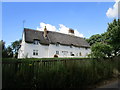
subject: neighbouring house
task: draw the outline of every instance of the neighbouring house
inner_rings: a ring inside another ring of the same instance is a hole
[[[78,37],[74,35],[74,31],[73,29],[69,29],[69,34],[65,34],[57,32],[50,31],[49,32],[45,26],[44,31],[39,31],[31,29],[25,28],[24,29],[22,36],[22,41],[21,46],[18,52],[18,58],[41,58],[58,57],[87,57],[87,55],[91,52],[90,47],[90,46],[84,38]]]

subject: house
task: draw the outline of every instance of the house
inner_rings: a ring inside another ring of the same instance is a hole
[[[90,53],[91,49],[90,51],[90,46],[83,38],[75,36],[74,34],[74,30],[73,29],[69,29],[69,34],[65,34],[57,32],[50,31],[49,32],[45,26],[44,31],[39,31],[31,29],[25,28],[24,29],[22,37],[22,41],[21,46],[18,52],[18,58],[40,58],[57,57],[88,57],[86,56]]]

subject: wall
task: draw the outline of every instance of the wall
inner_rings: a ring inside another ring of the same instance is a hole
[[[49,57],[53,57],[56,53],[56,51],[59,51],[59,55],[57,56],[62,57],[72,57],[70,54],[71,51],[75,56],[73,57],[84,57],[88,54],[90,53],[90,49],[85,50],[87,49],[83,48],[81,48],[73,46],[72,45],[72,49],[70,46],[60,45],[60,43],[57,47],[55,44],[50,44],[49,47]],[[67,55],[64,55],[62,51],[67,51],[68,52]],[[79,54],[81,51],[82,56],[79,56]]]
[[[37,58],[48,57],[48,46],[42,45],[41,44],[35,45],[31,43],[32,44],[28,43],[24,43],[22,47],[20,48],[23,49],[23,53],[21,54],[24,54],[20,56],[23,58]],[[38,50],[38,55],[33,55],[33,50]],[[19,56],[18,58],[20,58]]]
[[[75,55],[74,57],[84,57],[88,56],[86,55],[90,53],[90,49],[85,50],[87,49],[83,48],[81,48],[72,46],[72,49],[70,46],[60,45],[56,46],[55,44],[50,44],[49,46],[41,45],[42,44],[36,45],[23,42],[22,45],[21,49],[19,50],[23,51],[19,54],[18,58],[41,58],[54,57],[54,56],[56,53],[56,51],[59,51],[59,55],[57,56],[62,57],[73,57],[73,56],[70,55],[70,51],[71,52]],[[33,50],[38,50],[38,56],[34,56],[33,54]],[[67,51],[67,52],[65,56],[63,51]],[[81,56],[80,55],[81,52]]]
[[[24,33],[23,35],[23,40],[22,38],[21,48],[19,50],[18,54],[18,58],[41,58],[54,57],[54,56],[56,53],[56,51],[59,51],[59,55],[57,56],[61,57],[73,57],[73,56],[71,56],[70,52],[72,52],[74,54],[74,57],[81,57],[85,57],[92,51],[89,49],[84,49],[86,48],[72,46],[72,49],[70,46],[62,45],[58,44],[60,45],[50,44],[49,46],[47,45],[48,46],[40,44],[36,45],[32,43],[26,43],[24,40]],[[33,55],[33,50],[38,50],[38,54],[37,56]],[[67,51],[66,56],[63,51]],[[81,52],[81,56],[80,55]]]
[[[19,49],[18,54],[18,58],[35,58],[48,57],[48,49],[49,47],[45,45],[41,45],[41,44],[36,45],[32,43],[26,43],[25,40],[24,34],[23,32],[22,39],[21,48]],[[38,56],[34,55],[33,54],[33,50],[38,50]]]

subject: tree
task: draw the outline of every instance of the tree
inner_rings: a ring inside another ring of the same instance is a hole
[[[11,47],[13,51],[16,58],[17,58],[18,54],[18,51],[20,47],[20,43],[22,42],[21,38],[20,40],[17,40],[12,43]]]
[[[7,53],[5,46],[5,42],[2,40],[1,39],[0,44],[1,52],[0,53],[2,53],[2,57],[5,58],[8,56]]]
[[[7,54],[7,56],[10,57],[8,58],[13,57],[13,52],[11,46],[9,46],[6,48]]]
[[[91,51],[91,57],[96,58],[101,58],[110,57],[111,56],[112,48],[111,46],[104,43],[98,42],[94,44],[93,44],[91,48],[92,53]]]
[[[108,23],[108,27],[107,32],[101,34],[97,34],[92,36],[88,39],[87,40],[90,45],[91,45],[92,49],[91,48],[92,52],[92,55],[95,56],[100,56],[101,54],[101,57],[105,57],[107,53],[110,54],[106,56],[112,55],[110,56],[116,56],[120,55],[120,19],[116,20],[115,18],[113,21],[114,22]],[[110,51],[108,52],[104,52],[105,49],[106,51]],[[105,56],[103,55],[104,53],[105,55]],[[101,48],[104,48],[104,50],[103,49]],[[98,51],[97,49],[98,47]],[[96,54],[95,52],[96,50]]]
[[[3,51],[5,48],[5,43],[2,39],[0,42],[0,45]]]
[[[97,35],[92,35],[88,40],[87,38],[87,42],[91,45],[95,44],[94,43],[103,41],[103,39],[101,35],[99,34],[95,34]]]
[[[108,23],[107,35],[108,41],[107,39],[108,43],[109,44],[113,47],[113,52],[115,56],[116,56],[120,55],[120,19],[118,19],[118,22],[115,18],[114,21],[112,23]]]

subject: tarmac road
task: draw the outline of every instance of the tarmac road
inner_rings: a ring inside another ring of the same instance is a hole
[[[104,89],[106,90],[107,89],[120,90],[120,81],[118,80],[115,81],[110,83],[106,85],[101,86],[95,89],[95,90]]]

